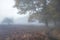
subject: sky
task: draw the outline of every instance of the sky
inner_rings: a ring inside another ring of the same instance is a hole
[[[13,9],[14,3],[15,5],[14,0],[0,0],[0,22],[3,18],[7,17],[11,17],[15,19],[20,18],[24,18],[25,17],[26,19],[27,14],[25,15],[21,15],[17,14],[18,10],[15,8],[14,7]]]
[[[27,23],[28,15],[29,14],[21,15],[17,14],[18,11],[17,8],[13,8],[14,4],[15,4],[14,1],[15,0],[0,0],[0,22],[2,22],[2,20],[6,17],[13,18],[16,24],[17,23]]]

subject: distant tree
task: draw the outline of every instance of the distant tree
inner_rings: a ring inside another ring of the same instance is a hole
[[[12,24],[13,22],[14,21],[10,18],[4,18],[2,22],[2,24]]]

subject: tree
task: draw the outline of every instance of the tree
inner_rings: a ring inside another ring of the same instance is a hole
[[[59,11],[60,9],[57,8],[59,7],[58,3],[60,2],[57,0],[52,0],[51,2],[47,7],[47,11],[45,12],[49,13],[49,16],[50,20],[53,20],[55,24],[56,27],[57,23],[56,22],[60,20],[60,15],[59,17],[60,13]],[[58,6],[57,6],[57,5],[58,5]]]
[[[27,11],[30,12],[30,14],[32,14],[32,15],[30,15],[30,17],[29,17],[30,19],[29,20],[31,20],[35,18],[37,19],[40,21],[41,19],[45,22],[46,26],[48,26],[48,15],[45,10],[46,10],[47,4],[46,3],[48,2],[46,0],[28,0],[28,1],[27,0],[24,0],[22,1],[22,0],[15,0],[15,7],[17,7],[17,9],[19,9],[19,13],[21,14],[22,13],[22,14],[25,14]],[[42,14],[42,17],[41,17]],[[41,8],[43,8],[41,9]],[[43,12],[41,13],[41,12]],[[36,15],[34,16],[34,15]],[[42,9],[43,9],[43,10]],[[42,11],[41,11],[42,10]],[[32,17],[32,18],[31,18]]]
[[[2,24],[12,24],[13,22],[13,20],[9,18],[4,18],[2,22]]]
[[[27,0],[24,0],[22,1],[22,0],[15,0],[15,6],[14,7],[16,7],[20,11],[18,12],[20,14],[22,13],[22,14],[25,14],[28,11],[30,14],[33,14],[34,13],[34,15],[35,15],[35,13],[38,13],[40,15],[40,12],[41,12],[43,6],[43,4],[46,0],[44,1],[44,0],[28,0],[28,1]],[[45,4],[46,4],[46,3]],[[35,16],[34,17],[35,17]]]
[[[43,6],[40,7],[43,8],[42,10],[41,9],[36,12],[36,13],[34,13],[34,14],[30,15],[30,21],[31,19],[35,18],[39,20],[39,23],[41,21],[44,22],[48,28],[48,15],[46,11],[46,9],[48,5],[46,4],[47,2],[46,0],[40,0],[43,5]],[[36,15],[34,16],[34,15]],[[40,10],[41,10],[41,11]]]
[[[33,12],[33,13],[38,11],[39,10],[40,11],[41,6],[43,6],[41,2],[41,0],[15,0],[15,6],[13,7],[15,7],[20,11],[17,13],[22,14],[20,13],[24,14],[28,11],[29,12]]]
[[[56,21],[60,20],[60,15],[59,17],[60,13],[59,11],[60,9],[60,5],[59,7],[60,1],[58,0],[47,0],[52,2],[49,3],[45,0],[15,0],[15,6],[13,7],[15,7],[20,11],[17,13],[22,14],[26,14],[24,13],[28,12],[33,15],[30,15],[29,19],[30,18],[29,20],[34,19],[34,18],[40,20],[38,21],[42,20],[46,25],[48,28],[48,21],[49,21],[53,20],[56,26]],[[42,8],[42,9],[41,10],[41,8]],[[34,15],[35,15],[35,16],[34,17]],[[38,17],[38,15],[39,15],[39,16]],[[32,16],[32,17],[31,18],[31,16]]]
[[[49,4],[45,4],[48,2],[45,0],[27,0],[29,1],[25,0],[21,1],[23,0],[18,0],[21,2],[17,2],[16,0],[17,5],[16,3],[15,7],[16,5],[17,9],[19,9],[19,13],[22,14],[20,13],[24,14],[28,11],[30,14],[29,21],[32,21],[32,19],[36,19],[40,21],[40,20],[46,24],[46,28],[47,26],[49,30],[48,31],[48,36],[50,34],[51,30],[48,26],[48,22],[53,21],[56,27],[58,21],[60,26],[60,7],[59,3],[60,5],[60,0],[48,0],[51,2]],[[42,9],[41,10],[41,8],[42,8]],[[52,30],[53,30],[53,29],[52,28]]]
[[[29,18],[31,19],[28,20],[31,20],[36,17],[36,20],[37,18],[40,22],[41,18],[45,23],[48,28],[48,14],[47,16],[45,9],[46,11],[47,3],[46,5],[47,1],[45,0],[27,0],[29,1],[25,0],[21,1],[23,0],[15,0],[15,8],[16,6],[18,10],[19,8],[19,12],[18,13],[22,14],[20,13],[25,14],[27,11],[31,14],[32,14],[32,19],[30,14],[30,16]],[[42,9],[43,9],[43,10],[42,11]],[[35,15],[35,16],[34,17],[34,15]],[[39,15],[39,16],[38,17],[38,15]],[[42,15],[42,16],[41,17],[41,15]]]

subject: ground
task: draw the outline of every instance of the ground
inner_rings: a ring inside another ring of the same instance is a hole
[[[35,25],[0,25],[0,40],[60,40],[60,31],[57,28],[51,31],[50,34],[48,34],[48,29],[45,26],[35,26]],[[49,36],[50,35],[50,36]]]

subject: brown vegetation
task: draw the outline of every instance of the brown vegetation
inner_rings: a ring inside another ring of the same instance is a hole
[[[2,32],[0,32],[0,40],[60,40],[60,30],[59,32],[60,28],[54,28],[52,31],[51,30],[49,35],[48,31],[46,27],[37,27],[39,26],[35,27],[36,26],[32,27],[34,26],[30,27],[32,26],[27,27],[29,26],[24,26],[24,27],[20,25],[18,28],[18,26],[14,27],[16,26],[10,26],[6,28],[6,26],[4,29],[4,26]],[[20,26],[21,26],[21,27],[20,28]],[[1,29],[0,28],[0,30],[1,30]]]

